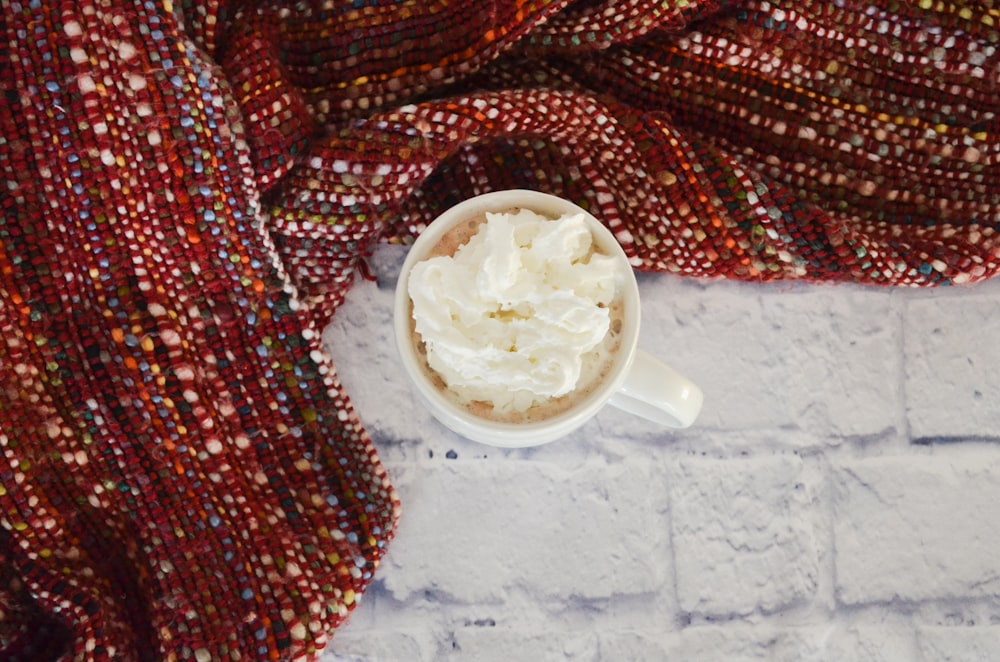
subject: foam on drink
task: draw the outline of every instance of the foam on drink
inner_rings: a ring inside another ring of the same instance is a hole
[[[502,421],[525,421],[545,418],[572,406],[601,382],[620,343],[622,308],[620,297],[621,263],[600,251],[581,213],[552,220],[525,208],[471,218],[452,229],[434,247],[429,258],[415,264],[409,279],[414,344],[429,376],[447,396],[479,416]]]

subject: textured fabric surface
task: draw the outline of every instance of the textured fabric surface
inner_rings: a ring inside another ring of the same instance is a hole
[[[1,0],[0,191],[0,658],[12,660],[313,659],[371,580],[398,518],[398,498],[320,343],[320,332],[378,241],[408,242],[441,210],[472,194],[514,186],[550,191],[583,204],[614,230],[637,269],[758,281],[794,278],[879,285],[960,285],[992,277],[1000,259],[1000,122],[1000,11],[993,2],[597,0],[211,2],[206,0]]]

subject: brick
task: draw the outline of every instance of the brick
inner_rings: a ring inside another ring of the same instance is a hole
[[[706,427],[733,430],[782,428],[821,431],[828,436],[876,435],[898,425],[902,413],[898,315],[894,314],[889,293],[845,288],[819,288],[797,289],[789,285],[761,287],[738,283],[713,283],[708,294],[703,284],[658,276],[644,278],[642,291],[650,299],[668,299],[671,305],[645,306],[640,345],[679,369],[704,388],[705,403],[696,434]]]
[[[598,662],[597,640],[594,632],[562,632],[557,630],[542,632],[500,629],[463,629],[455,631],[449,645],[442,646],[438,660],[474,660],[478,662],[510,662],[516,660],[546,661],[551,660],[566,660],[578,662]]]
[[[807,638],[793,631],[778,631],[766,626],[750,627],[732,624],[723,626],[708,626],[690,627],[678,633],[672,633],[647,643],[648,647],[640,659],[652,662],[656,660],[683,660],[687,662],[715,662],[719,660],[730,662],[789,662],[806,659],[814,649]],[[633,641],[632,648],[636,648]]]
[[[380,571],[387,590],[399,601],[428,590],[443,600],[464,603],[501,601],[510,589],[519,588],[538,598],[597,600],[620,594],[636,594],[650,591],[663,582],[666,559],[663,514],[666,502],[656,498],[650,482],[663,483],[663,475],[654,476],[646,465],[627,461],[610,466],[602,462],[588,463],[572,471],[555,465],[517,461],[453,460],[418,466],[390,467],[405,507],[398,534]]]
[[[906,301],[904,317],[905,388],[906,414],[912,436],[919,440],[951,439],[967,437],[1000,439],[1000,369],[1000,288],[991,283],[980,290],[960,296],[937,296]]]
[[[613,631],[609,632],[601,631],[598,635],[599,660],[627,660],[631,662],[660,662],[667,659],[667,638],[671,636],[661,632]]]
[[[725,626],[709,626],[689,628],[678,635],[669,637],[665,645],[665,656],[661,659],[676,659],[688,662],[713,662],[719,660],[730,662],[798,662],[804,660],[815,662],[833,662],[834,658],[826,655],[827,644],[822,631],[814,628],[786,628],[780,629],[764,625],[755,627],[729,624]]]
[[[833,625],[829,627],[820,626],[814,627],[817,641],[822,643],[815,659],[832,662],[896,662],[915,659],[915,647],[912,627],[904,625],[889,625],[881,623],[877,625]],[[887,620],[884,615],[880,615],[879,620]]]
[[[386,662],[400,660],[414,662],[435,660],[438,646],[432,633],[426,629],[417,631],[379,630],[352,630],[349,625],[336,633],[320,658],[318,662]]]
[[[812,524],[815,516],[813,491],[802,462],[796,455],[744,459],[685,458],[676,463],[670,483],[670,515],[678,602],[682,611],[713,615],[747,614],[756,610],[773,611],[810,598],[815,594],[818,580],[818,559]]]
[[[1000,596],[1000,529],[994,525],[1000,502],[1000,450],[978,448],[976,453],[960,453],[954,450],[941,456],[916,456],[866,459],[844,463],[835,469],[832,479],[835,486],[834,519],[836,590],[839,601],[849,604],[884,602],[900,599],[915,601],[967,597]]]
[[[922,662],[996,662],[1000,657],[1000,627],[994,626],[976,627],[926,627],[918,630],[917,642]]]

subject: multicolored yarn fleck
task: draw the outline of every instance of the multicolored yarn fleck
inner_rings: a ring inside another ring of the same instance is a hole
[[[442,208],[491,188],[528,187],[558,193],[589,207],[614,230],[638,269],[759,281],[789,278],[880,285],[967,284],[996,275],[1000,261],[1000,9],[992,2],[915,1],[501,0],[482,2],[139,0],[0,0],[0,87],[5,95],[0,110],[0,248],[0,657],[12,660],[313,659],[371,580],[398,518],[397,497],[321,346],[319,333],[377,241],[409,242]]]

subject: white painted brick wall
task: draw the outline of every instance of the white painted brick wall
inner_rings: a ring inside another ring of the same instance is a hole
[[[964,290],[890,291],[819,285],[753,285],[695,282],[657,275],[640,276],[645,312],[642,345],[699,381],[707,394],[704,414],[693,429],[671,433],[609,408],[572,437],[541,448],[509,451],[472,444],[442,429],[424,412],[402,379],[390,334],[392,287],[404,250],[384,246],[372,261],[380,282],[360,282],[324,336],[351,398],[380,449],[404,502],[400,529],[370,591],[323,656],[322,662],[571,660],[897,662],[1000,661],[1000,280]]]

